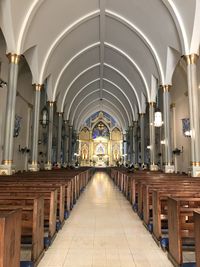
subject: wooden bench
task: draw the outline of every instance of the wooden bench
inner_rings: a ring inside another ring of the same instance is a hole
[[[167,213],[168,209],[167,204],[168,197],[176,197],[180,198],[189,197],[200,197],[200,187],[199,190],[196,186],[190,188],[184,189],[180,187],[177,190],[168,188],[164,190],[154,190],[153,193],[153,210],[152,215],[153,219],[153,236],[157,242],[162,242],[162,238],[165,238],[168,233],[168,218]]]
[[[3,204],[0,204],[0,212],[8,212],[14,209],[21,209],[21,246],[28,246],[30,250],[30,259],[21,259],[27,261],[31,263],[37,264],[40,260],[44,253],[44,201],[42,197],[37,197],[35,198],[29,198],[24,201],[24,199],[20,198],[15,199],[9,198],[7,202],[6,197]]]
[[[19,267],[20,263],[20,252],[21,230],[21,209],[15,209],[17,210],[5,211],[0,211],[0,267]]]
[[[183,263],[183,245],[185,250],[188,245],[190,250],[192,245],[194,245],[194,221],[193,212],[200,208],[200,198],[168,198],[168,227],[169,245],[169,249],[168,256],[169,258],[175,266],[179,266]]]
[[[52,191],[57,190],[58,195],[57,202],[57,221],[61,223],[61,225],[64,221],[64,217],[66,201],[65,194],[65,186],[63,185],[57,186],[49,184],[47,188],[47,185],[41,183],[39,184],[38,184],[34,182],[32,183],[13,183],[12,185],[8,185],[8,187],[5,183],[3,186],[0,182],[0,195],[6,195],[4,194],[16,195],[19,193],[23,193],[27,195],[27,196],[32,194],[39,195],[43,195],[44,199],[48,201],[50,194]]]
[[[196,267],[200,267],[200,212],[195,211],[194,214],[194,224],[195,240],[195,255],[196,263]]]
[[[45,231],[45,239],[48,245],[49,244],[50,244],[55,237],[56,233],[56,223],[57,203],[57,190],[54,190],[50,192],[48,197],[42,197],[43,200],[44,198],[44,212],[43,210],[44,216],[43,224]],[[18,193],[18,194],[14,196],[8,195],[1,195],[0,193],[0,205],[11,205],[9,206],[16,205],[32,205],[36,198],[42,195],[37,193],[30,193],[32,194],[28,195],[25,193]]]

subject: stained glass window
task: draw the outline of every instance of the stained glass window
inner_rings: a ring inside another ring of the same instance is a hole
[[[101,121],[97,123],[93,129],[92,135],[93,139],[96,139],[98,137],[102,137],[109,138],[109,130],[107,126]]]

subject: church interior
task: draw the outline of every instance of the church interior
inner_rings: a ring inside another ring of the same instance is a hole
[[[0,0],[0,267],[154,267],[175,266],[200,267],[200,174],[200,61],[199,57],[200,39],[200,0],[58,0]]]

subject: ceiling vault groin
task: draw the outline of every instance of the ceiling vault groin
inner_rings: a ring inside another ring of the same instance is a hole
[[[153,0],[149,1],[143,0],[128,0],[124,1],[116,0],[86,0],[82,1],[74,0],[60,0],[59,4],[52,0],[35,0],[23,1],[23,6],[14,0],[8,0],[0,2],[0,25],[6,44],[7,53],[23,54],[30,68],[33,83],[40,84],[47,83],[47,97],[49,101],[57,101],[57,111],[64,112],[64,118],[71,121],[77,129],[83,125],[87,117],[97,110],[106,109],[118,122],[122,128],[130,126],[137,117],[137,113],[142,113],[144,101],[149,102],[154,101],[160,85],[171,84],[173,73],[181,55],[192,53],[198,54],[199,44],[199,37],[197,31],[200,20],[198,13],[200,6],[199,1],[195,0],[181,5],[179,0]],[[157,89],[152,84],[152,76],[157,84]]]

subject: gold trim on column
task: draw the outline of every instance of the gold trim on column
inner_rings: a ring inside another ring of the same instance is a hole
[[[31,165],[32,164],[33,165],[37,165],[38,163],[36,161],[32,161]]]
[[[48,165],[52,164],[51,161],[48,161],[47,163]]]
[[[191,162],[191,166],[199,167],[200,166],[200,162]]]
[[[145,116],[145,113],[139,113],[140,116],[143,117]]]
[[[173,108],[175,108],[175,103],[172,103],[170,106],[171,110]]]
[[[13,160],[3,160],[2,163],[4,165],[9,165],[13,163]]]
[[[55,101],[47,101],[47,102],[51,108],[52,107],[53,107],[55,103]]]
[[[172,87],[172,85],[162,85],[163,91],[164,92],[170,92],[170,91]]]
[[[198,55],[193,53],[193,54],[188,55],[184,55],[182,56],[185,61],[187,65],[197,64],[197,61],[199,56]]]
[[[154,107],[156,107],[156,103],[154,102],[149,102],[149,106],[156,108]]]
[[[62,116],[63,114],[63,112],[57,112],[58,114],[58,116]]]
[[[8,60],[9,58],[9,63],[18,64],[20,60],[21,55],[18,55],[14,53],[9,53],[8,55],[7,53]]]
[[[43,85],[41,84],[33,84],[35,91],[41,91],[43,87]]]

